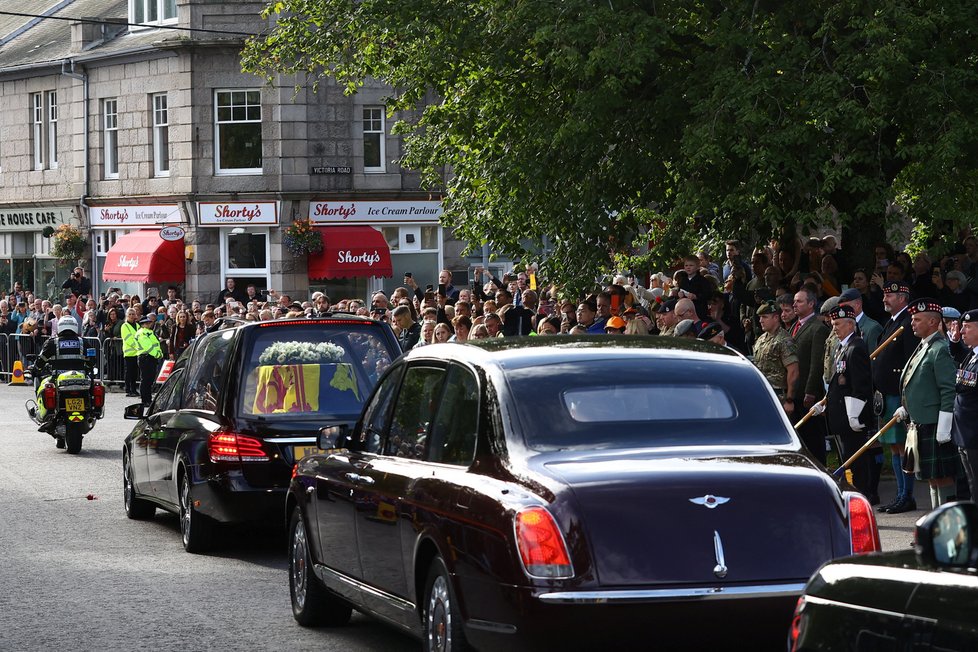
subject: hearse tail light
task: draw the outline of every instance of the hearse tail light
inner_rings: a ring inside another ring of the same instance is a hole
[[[845,493],[849,523],[851,550],[852,555],[880,551],[881,547],[879,533],[874,513],[869,502],[863,495],[852,492]]]
[[[42,399],[45,409],[52,410],[57,408],[57,392],[55,386],[49,383],[44,386],[42,393]]]
[[[260,462],[269,460],[267,453],[262,449],[261,441],[255,438],[225,431],[218,431],[211,434],[208,440],[208,451],[212,462]]]
[[[519,511],[515,517],[516,542],[524,569],[529,576],[548,579],[573,577],[573,571],[565,541],[550,512],[541,507],[532,507]]]
[[[799,638],[801,634],[803,613],[806,604],[804,595],[798,597],[798,599],[791,624],[789,635],[790,648],[791,652],[796,652]]]
[[[95,408],[100,408],[104,406],[105,390],[104,386],[100,383],[95,383],[92,389],[93,404]]]

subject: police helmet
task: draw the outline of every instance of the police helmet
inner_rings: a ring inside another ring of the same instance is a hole
[[[79,329],[77,322],[72,316],[64,316],[58,321],[57,332],[60,337],[67,334],[77,335]]]

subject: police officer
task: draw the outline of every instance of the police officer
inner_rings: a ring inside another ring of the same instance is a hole
[[[907,451],[904,461],[904,471],[916,473],[917,479],[927,480],[930,486],[931,506],[935,509],[956,493],[954,486],[959,470],[959,458],[955,447],[951,442],[952,415],[955,396],[955,365],[950,355],[946,340],[941,330],[942,318],[940,304],[934,300],[923,298],[914,301],[908,308],[914,335],[920,339],[920,343],[908,362],[901,376],[902,405],[894,415],[910,421],[907,440]]]
[[[127,397],[137,396],[138,366],[136,344],[136,334],[139,329],[136,321],[137,315],[135,309],[129,307],[126,311],[126,319],[121,328],[122,347],[125,365],[124,372],[124,385]]]
[[[158,363],[162,358],[162,346],[153,330],[154,318],[147,316],[138,321],[141,327],[135,335],[135,345],[140,376],[140,394],[142,405],[150,405],[152,398],[152,391],[156,380]]]
[[[66,315],[57,322],[57,336],[46,340],[41,351],[36,360],[32,374],[35,392],[36,393],[43,378],[51,374],[54,369],[58,368],[58,360],[80,360],[87,364],[87,359],[84,354],[84,344],[78,333],[78,323],[73,317]],[[65,448],[65,442],[63,437],[56,437],[56,444],[58,448]],[[31,408],[33,418],[35,408]]]
[[[857,312],[851,307],[842,305],[837,307],[829,313],[832,329],[838,341],[832,353],[832,375],[828,386],[825,408],[826,420],[830,433],[841,441],[843,461],[849,459],[866,441],[866,430],[873,416],[871,401],[873,389],[870,355],[867,345],[858,332],[856,324]],[[870,498],[870,471],[869,458],[864,455],[857,459],[851,467],[854,487]]]
[[[771,300],[761,303],[756,312],[762,332],[755,343],[753,357],[753,362],[768,380],[788,414],[793,414],[795,407],[795,398],[789,390],[795,387],[798,376],[798,361],[794,343],[782,327],[780,319],[781,310],[776,301]]]
[[[971,310],[963,314],[960,320],[960,330],[961,340],[968,349],[970,354],[961,364],[957,372],[956,381],[956,394],[954,404],[951,434],[958,451],[967,479],[972,501],[978,502],[978,310]]]
[[[880,352],[873,362],[873,377],[874,385],[879,393],[881,405],[877,412],[883,422],[889,421],[900,404],[900,376],[907,362],[920,342],[911,329],[910,316],[906,309],[909,300],[910,290],[906,284],[892,281],[884,286],[883,304],[890,318],[884,325],[880,338],[881,343],[885,341],[903,325],[904,329],[899,336]],[[913,495],[914,477],[902,471],[902,463],[907,435],[906,427],[899,422],[880,437],[880,443],[889,445],[892,455],[892,465],[897,484],[897,493],[893,502],[878,507],[878,511],[890,513],[901,513],[917,509]]]

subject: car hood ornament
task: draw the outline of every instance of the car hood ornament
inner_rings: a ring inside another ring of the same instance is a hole
[[[713,509],[720,505],[727,503],[731,499],[728,497],[722,497],[708,494],[702,497],[690,498],[689,501],[697,505],[703,505],[709,509]]]

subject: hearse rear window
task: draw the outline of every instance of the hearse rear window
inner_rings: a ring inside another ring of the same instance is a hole
[[[241,395],[240,413],[247,416],[307,418],[328,415],[358,416],[363,403],[379,376],[392,362],[379,329],[338,327],[311,324],[302,326],[256,329],[249,351],[244,355],[244,372],[245,388]]]
[[[760,376],[748,366],[701,359],[663,360],[650,358],[601,360],[592,358],[572,363],[560,363],[505,370],[512,400],[526,445],[537,450],[643,447],[739,445],[782,445],[793,440],[780,410]]]

